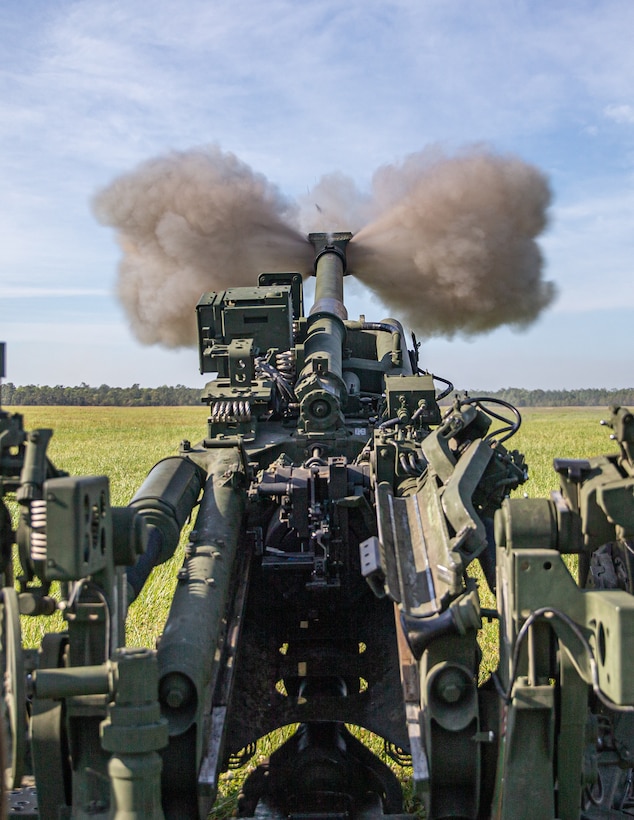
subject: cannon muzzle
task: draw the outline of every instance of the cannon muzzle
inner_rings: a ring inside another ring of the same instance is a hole
[[[309,238],[316,252],[314,270],[316,278],[315,301],[310,311],[310,315],[321,313],[330,313],[345,321],[348,317],[347,311],[343,302],[343,278],[346,274],[347,265],[346,258],[346,247],[353,235],[348,232],[341,232],[332,234],[320,233],[310,233]]]
[[[304,345],[305,363],[294,390],[300,402],[300,428],[307,433],[332,431],[344,425],[342,410],[346,402],[347,391],[342,372],[342,352],[346,334],[345,321],[348,315],[343,302],[343,277],[346,271],[345,247],[353,234],[345,232],[336,234],[314,233],[308,236],[316,251],[315,262],[315,301],[308,318],[307,338]]]

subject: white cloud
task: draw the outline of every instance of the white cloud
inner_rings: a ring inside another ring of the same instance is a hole
[[[613,104],[608,106],[604,109],[604,113],[607,118],[621,124],[634,124],[634,106],[629,104]]]
[[[181,0],[58,0],[29,15],[28,4],[10,3],[0,22],[0,164],[4,207],[0,225],[0,297],[58,296],[103,296],[115,278],[117,253],[111,233],[91,221],[88,202],[93,193],[114,175],[159,152],[218,141],[292,195],[302,194],[326,173],[341,169],[363,186],[376,168],[436,140],[452,146],[483,140],[553,169],[558,186],[553,227],[543,241],[550,277],[561,285],[558,315],[595,306],[634,306],[632,280],[634,201],[627,174],[634,168],[630,129],[606,128],[606,120],[625,125],[633,124],[634,51],[631,47],[634,13],[632,0],[562,3],[497,0],[279,0]],[[130,359],[145,358],[120,319],[100,330],[109,341],[120,328],[119,343],[130,345]],[[18,322],[29,339],[29,317]],[[83,372],[74,380],[96,381]]]
[[[606,60],[634,83],[634,66],[624,59],[623,22],[632,6],[614,0],[603,5],[600,16],[583,7],[567,13],[502,1],[438,3],[323,0],[303,3],[281,0],[259,5],[249,0],[174,3],[158,0],[153,3],[82,0],[57,4],[26,39],[39,45],[31,62],[7,67],[15,93],[5,96],[3,123],[8,138],[45,138],[56,155],[119,169],[168,146],[183,147],[219,139],[225,149],[238,151],[245,159],[265,155],[263,171],[281,170],[280,184],[311,184],[311,166],[319,175],[337,169],[367,177],[376,166],[440,138],[456,142],[486,139],[502,142],[552,126],[562,110],[584,105],[584,94],[600,92],[595,67]]]
[[[105,289],[91,288],[44,287],[12,285],[2,286],[2,297],[7,299],[40,298],[62,298],[82,296],[96,297],[103,296],[111,296],[111,291]]]
[[[605,309],[634,309],[634,234],[631,229],[634,224],[634,187],[624,181],[617,190],[607,187],[604,180],[601,184],[591,183],[582,194],[564,203],[556,203],[553,212],[553,226],[541,242],[546,259],[548,276],[557,282],[560,293],[553,312],[560,313]]]
[[[95,316],[91,321],[79,320],[66,324],[49,321],[39,321],[32,326],[22,321],[3,321],[3,328],[4,337],[10,345],[14,342],[34,342],[41,346],[43,342],[47,342],[52,345],[65,344],[73,344],[82,346],[90,340],[107,339],[111,342],[122,344],[127,341],[125,329],[114,319],[110,321],[98,320]]]

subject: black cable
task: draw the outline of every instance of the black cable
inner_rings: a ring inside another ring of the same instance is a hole
[[[467,404],[476,406],[485,414],[500,421],[505,423],[506,426],[495,430],[488,434],[483,441],[491,441],[494,436],[500,436],[501,432],[508,434],[496,439],[500,444],[514,435],[520,428],[522,419],[518,409],[508,402],[498,398],[482,396],[466,398],[460,401],[461,406]],[[489,407],[484,405],[484,402],[501,405],[509,410],[515,417],[514,421],[494,411]]]
[[[507,689],[501,695],[507,704],[511,702],[512,690],[519,673],[519,656],[521,645],[527,636],[530,628],[539,618],[546,617],[556,618],[568,627],[578,639],[586,653],[590,667],[591,685],[595,695],[602,704],[613,711],[628,713],[634,713],[634,706],[624,706],[616,704],[603,694],[600,688],[598,670],[598,666],[591,646],[578,624],[563,612],[551,607],[543,607],[532,612],[526,620],[519,631],[516,640],[511,665],[511,672]],[[584,679],[583,673],[573,655],[570,654],[571,661],[580,677]],[[494,681],[497,688],[500,681]]]

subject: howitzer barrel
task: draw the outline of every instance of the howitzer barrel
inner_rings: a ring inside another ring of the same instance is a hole
[[[316,279],[314,304],[310,311],[311,316],[318,314],[331,313],[343,321],[349,317],[343,302],[343,277],[346,271],[345,246],[353,234],[347,233],[340,233],[335,235],[319,234],[310,234],[309,238],[313,244],[317,253],[315,263],[315,273]]]
[[[294,390],[300,401],[300,422],[306,432],[332,430],[343,425],[342,408],[347,400],[347,391],[343,377],[342,359],[346,330],[344,323],[348,315],[343,302],[343,278],[346,268],[345,247],[353,234],[347,233],[332,234],[311,234],[309,238],[316,249],[315,270],[316,282],[314,303],[308,319],[308,332],[304,346],[305,364]]]

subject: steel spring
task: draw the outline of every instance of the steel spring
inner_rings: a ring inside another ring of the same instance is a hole
[[[294,382],[296,373],[296,358],[293,352],[289,350],[276,354],[276,368],[280,374],[292,384]]]
[[[31,526],[31,558],[33,561],[46,560],[47,556],[46,514],[46,500],[31,500],[30,510]]]
[[[249,401],[241,400],[226,400],[216,402],[212,405],[211,412],[211,422],[224,422],[231,421],[242,422],[251,420],[251,409]]]

